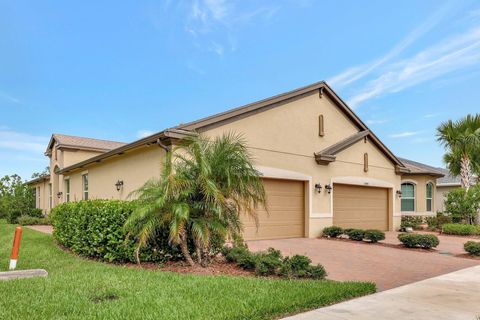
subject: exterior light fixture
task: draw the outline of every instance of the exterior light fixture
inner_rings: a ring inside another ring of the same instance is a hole
[[[115,184],[117,191],[121,191],[120,190],[123,186],[124,183],[123,180],[118,180]]]
[[[326,185],[325,186],[325,190],[327,190],[328,194],[330,194],[333,188],[330,184]]]
[[[64,192],[58,192],[57,194],[57,198],[60,199],[62,197],[63,193]]]
[[[397,190],[396,193],[399,198],[403,197],[402,196],[402,191],[401,190]]]
[[[322,185],[320,183],[316,183],[318,184],[314,184],[316,185],[314,186],[316,191],[319,193],[320,193],[322,189]]]

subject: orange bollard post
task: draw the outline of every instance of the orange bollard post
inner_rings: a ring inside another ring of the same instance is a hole
[[[22,232],[22,228],[20,227],[16,227],[15,232],[12,250],[11,253],[10,261],[9,270],[14,270],[16,267],[18,256],[21,238]]]

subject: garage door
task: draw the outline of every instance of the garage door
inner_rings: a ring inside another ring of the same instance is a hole
[[[264,179],[264,184],[267,196],[269,214],[264,210],[258,210],[257,212],[259,223],[257,231],[255,222],[252,218],[242,215],[242,221],[244,225],[244,240],[289,238],[296,237],[304,237],[304,183],[300,181],[273,179]]]
[[[357,186],[352,185],[334,184],[333,191],[333,225],[345,228],[354,228],[371,229],[388,230],[388,189],[384,188],[380,188]]]

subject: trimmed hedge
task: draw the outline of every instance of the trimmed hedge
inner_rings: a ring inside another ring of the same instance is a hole
[[[341,228],[336,226],[329,226],[331,227],[327,227],[322,230],[322,235],[330,237],[335,238],[343,234],[344,232],[345,231]]]
[[[454,223],[450,223],[452,224],[444,224],[442,227],[442,233],[453,235],[459,235],[463,236],[474,235],[480,235],[480,226],[476,225],[462,224]]]
[[[437,229],[441,229],[444,224],[448,224],[452,223],[452,217],[439,212],[436,217],[426,217],[426,221],[428,225],[428,228],[433,230]]]
[[[348,233],[346,233],[351,240],[360,241],[362,241],[365,237],[365,231],[361,229],[352,229],[348,230]]]
[[[371,229],[370,230],[366,230],[364,233],[364,237],[365,239],[371,241],[369,242],[375,243],[377,242],[385,239],[385,233],[379,230]]]
[[[421,229],[421,225],[423,222],[423,217],[419,216],[402,216],[401,219],[401,224],[400,229],[402,230],[406,230],[406,228],[410,227],[415,230],[419,230]]]
[[[470,254],[476,256],[480,256],[480,242],[470,241],[469,241],[464,244],[464,249]]]
[[[312,265],[311,261],[308,257],[300,255],[295,255],[291,257],[282,257],[280,251],[270,248],[266,251],[254,253],[250,252],[245,245],[230,247],[223,247],[222,253],[226,260],[234,263],[246,270],[255,270],[255,274],[259,276],[270,276],[275,275],[287,278],[299,278],[322,279],[326,277],[327,273],[322,265]]]
[[[84,201],[64,203],[54,208],[50,215],[51,220],[54,227],[54,238],[63,246],[80,255],[105,260],[110,262],[117,261],[122,262],[126,261],[135,262],[135,252],[136,244],[135,239],[127,239],[123,225],[134,209],[135,203],[130,201],[108,200],[90,200]],[[159,230],[156,236],[140,253],[140,260],[154,262],[178,259],[182,257],[180,250],[168,244],[168,232],[163,232]]]
[[[435,247],[439,245],[439,241],[437,236],[428,234],[403,233],[398,235],[398,238],[406,247],[411,248],[418,247],[426,249],[429,249]]]

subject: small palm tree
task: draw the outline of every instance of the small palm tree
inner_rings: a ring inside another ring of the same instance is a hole
[[[138,248],[143,247],[159,228],[169,230],[170,243],[179,245],[185,258],[190,265],[194,265],[188,246],[188,239],[192,239],[195,253],[198,262],[205,266],[209,261],[212,238],[216,236],[224,237],[236,237],[241,233],[242,227],[239,216],[242,212],[257,219],[256,210],[259,206],[266,206],[265,191],[259,173],[253,166],[251,157],[241,136],[230,133],[211,140],[201,136],[187,139],[168,156],[161,177],[148,182],[134,193],[138,198],[138,207],[126,223],[126,227],[130,234],[138,237]]]
[[[437,140],[441,142],[447,149],[447,153],[444,158],[447,165],[452,174],[460,174],[462,187],[468,189],[472,182],[472,170],[480,166],[477,162],[479,159],[478,153],[480,152],[480,114],[469,115],[457,121],[450,120],[440,125],[437,129]]]

